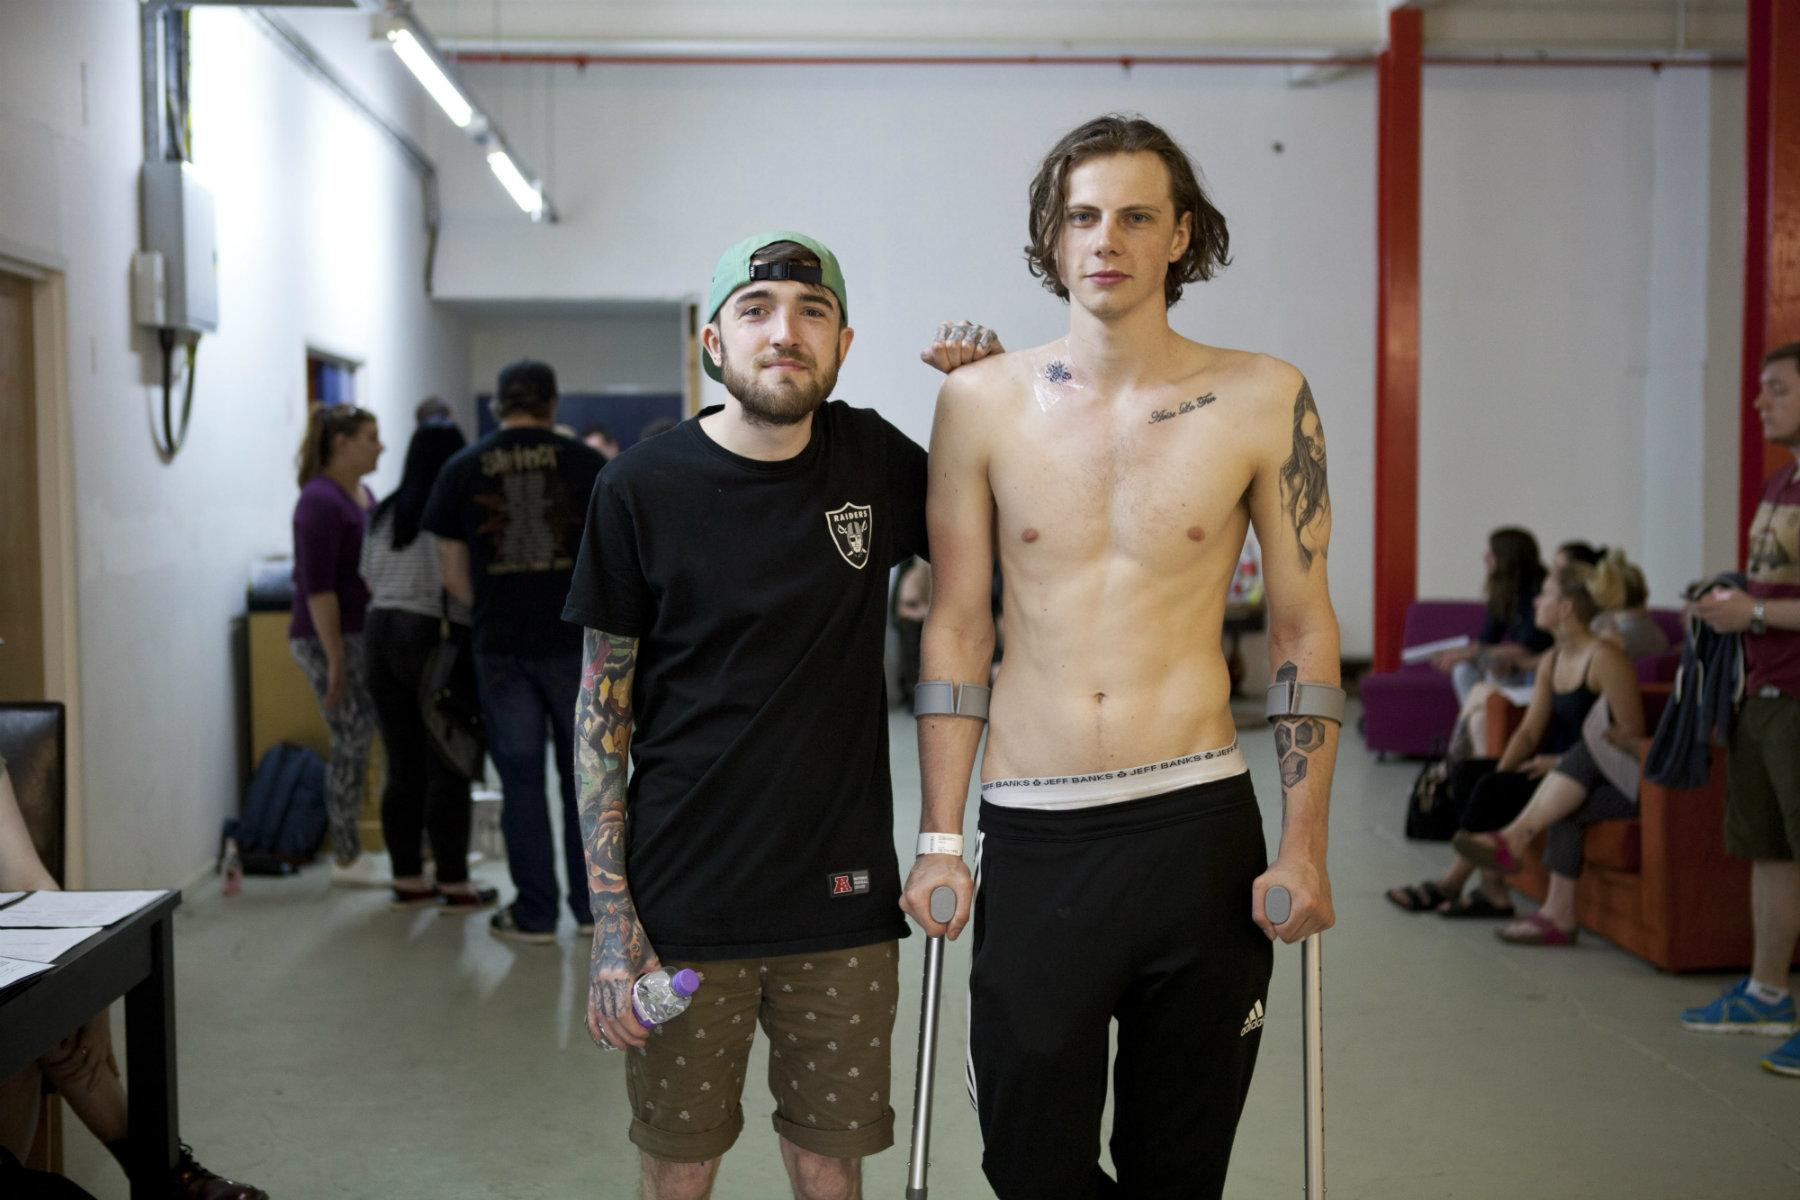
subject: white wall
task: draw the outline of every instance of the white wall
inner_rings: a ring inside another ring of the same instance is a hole
[[[1671,605],[1689,581],[1735,565],[1738,381],[1741,336],[1743,228],[1743,73],[1669,71],[1654,82],[1655,170],[1643,478],[1644,516],[1643,563],[1655,602]],[[1724,169],[1700,169],[1711,158]]]
[[[564,222],[539,228],[523,223],[475,156],[442,151],[448,231],[439,264],[442,294],[461,297],[678,297],[703,295],[718,252],[757,227],[794,226],[822,237],[843,261],[857,340],[838,387],[842,399],[877,408],[918,440],[927,438],[938,378],[915,357],[939,319],[969,317],[994,325],[1015,348],[1060,336],[1066,310],[1024,271],[1025,191],[1040,154],[1069,127],[1104,110],[1136,109],[1165,124],[1195,156],[1232,224],[1234,263],[1216,282],[1193,289],[1171,316],[1186,335],[1271,352],[1308,372],[1331,440],[1338,535],[1331,570],[1349,653],[1368,653],[1371,540],[1372,448],[1369,418],[1373,335],[1372,79],[1363,76],[1317,90],[1290,89],[1282,69],[1225,71],[1149,68],[807,68],[472,69],[467,76],[532,164],[554,163],[548,186]]]
[[[1715,441],[1735,437],[1735,395],[1718,387],[1735,373],[1738,329],[1737,264],[1742,252],[1742,75],[1735,71],[1429,69],[1424,98],[1419,590],[1422,595],[1471,595],[1479,580],[1487,529],[1517,523],[1536,533],[1545,553],[1570,538],[1620,546],[1645,566],[1655,603],[1670,604],[1688,579],[1728,564],[1734,551],[1730,506],[1737,468]]]
[[[682,393],[684,386],[685,311],[673,304],[658,311],[624,311],[612,306],[596,306],[594,311],[576,317],[565,310],[535,314],[506,314],[488,309],[467,315],[469,373],[466,390],[469,395],[493,394],[500,368],[523,357],[545,362],[555,369],[563,393],[636,392]]]
[[[252,557],[287,549],[294,454],[304,422],[304,348],[310,341],[365,360],[358,399],[381,415],[390,444],[402,441],[415,399],[430,390],[459,395],[467,361],[458,322],[435,312],[422,293],[423,240],[419,186],[392,146],[234,12],[194,11],[194,160],[216,189],[222,324],[202,345],[189,444],[170,465],[159,463],[147,432],[158,366],[149,340],[131,328],[127,268],[138,241],[137,173],[141,159],[138,6],[133,0],[75,3],[29,0],[0,5],[0,245],[62,264],[67,276],[83,721],[86,879],[94,885],[173,884],[211,858],[223,816],[237,809],[237,728],[228,638]],[[416,122],[422,106],[398,68],[366,41],[367,20],[345,12],[292,18],[389,111]],[[391,487],[402,455],[392,452],[373,483]]]

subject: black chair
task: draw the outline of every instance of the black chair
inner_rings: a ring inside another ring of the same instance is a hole
[[[66,710],[60,702],[0,702],[0,753],[39,858],[61,887],[65,884],[66,822]],[[46,1099],[25,1165],[36,1170],[60,1172],[63,1158],[62,1106],[54,1095]]]
[[[0,751],[39,858],[60,886],[65,885],[66,821],[66,707],[60,702],[4,702],[0,704]]]

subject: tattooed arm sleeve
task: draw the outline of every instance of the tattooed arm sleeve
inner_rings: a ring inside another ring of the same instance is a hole
[[[1272,679],[1337,684],[1341,675],[1338,626],[1329,596],[1327,570],[1331,517],[1324,430],[1309,385],[1297,372],[1283,366],[1267,406],[1260,453],[1249,495],[1251,515],[1263,551],[1268,613],[1270,666]],[[1307,716],[1276,721],[1274,731],[1284,802],[1281,856],[1299,855],[1323,864],[1330,784],[1339,733],[1338,724]]]
[[[596,949],[593,969],[596,983],[634,979],[650,952],[629,891],[625,858],[626,790],[628,755],[633,723],[631,700],[638,640],[589,629],[585,632],[582,682],[576,710],[576,765],[579,818],[586,856],[591,913],[596,927]],[[622,1015],[627,993],[616,988],[620,1007],[610,1015]]]

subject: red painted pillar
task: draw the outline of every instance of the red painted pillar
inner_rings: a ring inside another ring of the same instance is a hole
[[[1746,232],[1740,467],[1739,562],[1745,561],[1748,529],[1766,476],[1789,459],[1785,449],[1764,444],[1760,423],[1750,404],[1759,389],[1760,358],[1769,347],[1800,339],[1800,60],[1793,48],[1800,45],[1800,0],[1749,0],[1747,49]]]
[[[1406,607],[1416,596],[1418,516],[1419,281],[1422,41],[1422,17],[1418,10],[1398,9],[1389,15],[1389,43],[1378,59],[1377,270],[1374,616],[1374,669],[1391,671],[1399,664]]]

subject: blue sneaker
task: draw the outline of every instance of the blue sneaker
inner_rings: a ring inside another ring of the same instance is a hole
[[[1748,994],[1746,976],[1708,1005],[1684,1010],[1681,1015],[1681,1024],[1690,1030],[1720,1033],[1740,1033],[1781,1036],[1793,1034],[1796,1028],[1796,1011],[1792,994],[1773,1004],[1767,1004]]]
[[[1773,1073],[1794,1077],[1800,1077],[1800,1035],[1791,1038],[1761,1061],[1762,1068]]]

